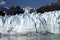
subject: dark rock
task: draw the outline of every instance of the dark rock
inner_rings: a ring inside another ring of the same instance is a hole
[[[14,15],[22,13],[24,13],[24,10],[18,6],[13,6],[11,7],[6,11],[7,15]]]
[[[6,13],[6,11],[9,9],[6,7],[1,7],[0,10],[4,12],[3,13],[7,14]]]
[[[57,3],[53,3],[50,5],[43,6],[41,7],[36,9],[37,14],[38,13],[42,13],[51,11],[60,10],[60,4],[58,5]]]
[[[0,33],[0,39],[2,34],[3,33]]]
[[[0,34],[1,36],[1,32]]]
[[[8,9],[9,8],[1,7],[0,8],[0,16],[5,16],[6,12]]]
[[[4,12],[0,10],[0,16],[5,16],[5,13],[2,13]]]
[[[1,11],[5,11],[9,9],[6,7],[1,7],[0,9]]]
[[[35,12],[35,9],[30,9],[29,13]]]

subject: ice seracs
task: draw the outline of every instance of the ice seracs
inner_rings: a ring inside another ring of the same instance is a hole
[[[15,33],[20,34],[34,33],[47,33],[47,32],[55,34],[60,34],[60,11],[51,11],[53,12],[48,12],[42,13],[44,14],[34,12],[30,14],[31,13],[26,12],[28,13],[19,14],[18,16],[18,14],[10,16],[6,15],[5,17],[1,16],[0,19],[0,24],[1,22],[0,27],[0,32],[4,34],[4,33],[9,34],[7,33],[13,34],[17,34]]]
[[[36,12],[36,8],[27,7],[22,9],[26,10],[23,12],[25,13],[31,13]]]

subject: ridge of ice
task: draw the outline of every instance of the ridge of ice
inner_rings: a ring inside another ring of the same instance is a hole
[[[4,33],[2,34],[6,33],[10,33],[13,34],[14,33],[23,34],[21,33],[25,34],[23,33],[36,32],[37,30],[38,33],[43,32],[41,33],[46,32],[48,32],[56,34],[60,34],[60,11],[54,11],[50,12],[46,12],[42,14],[40,13],[34,13],[28,14],[30,13],[26,14],[28,13],[20,14],[19,15],[17,14],[14,16],[7,16],[7,15],[4,17],[0,16],[0,33]]]

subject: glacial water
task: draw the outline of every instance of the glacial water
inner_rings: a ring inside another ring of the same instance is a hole
[[[36,35],[32,36],[4,36],[0,37],[0,40],[60,40],[60,35]]]

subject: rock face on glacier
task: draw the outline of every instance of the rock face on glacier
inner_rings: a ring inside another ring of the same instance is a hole
[[[12,6],[6,11],[6,15],[14,15],[22,13],[24,13],[24,10],[19,6]]]
[[[60,11],[54,11],[52,12],[48,12],[42,13],[44,14],[38,13],[39,14],[35,13],[35,12],[30,14],[28,13],[21,14],[17,15],[17,14],[14,16],[7,16],[7,15],[4,17],[0,16],[0,33],[5,34],[6,32],[6,34],[10,33],[11,34],[15,34],[16,33],[21,34],[34,33],[38,32],[39,33],[44,33],[49,32],[55,34],[60,34]]]
[[[0,10],[0,16],[5,16],[5,13],[4,12]]]
[[[37,8],[36,11],[38,13],[50,12],[51,11],[60,10],[60,4],[58,3],[54,3],[50,4]]]

